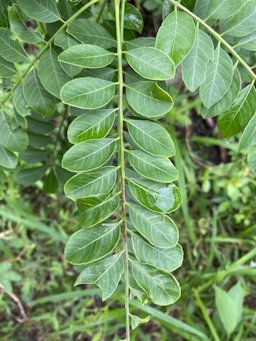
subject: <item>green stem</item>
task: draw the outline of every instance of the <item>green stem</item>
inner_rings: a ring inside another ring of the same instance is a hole
[[[40,58],[43,54],[49,47],[52,43],[57,35],[58,34],[64,29],[76,18],[87,9],[91,6],[99,1],[100,0],[92,0],[82,7],[67,20],[54,34],[47,42],[44,47],[40,51],[37,56],[35,56],[33,60],[29,63],[28,67],[24,70],[19,79],[9,93],[1,103],[2,108],[9,99],[10,99],[14,92],[21,83],[22,81],[29,72]]]
[[[125,288],[125,299],[126,321],[126,340],[130,341],[130,323],[129,300],[129,276],[128,269],[129,271],[128,258],[127,231],[126,214],[126,204],[125,181],[125,177],[124,138],[123,133],[124,129],[123,98],[124,84],[123,79],[122,56],[123,34],[123,25],[125,4],[125,0],[122,0],[122,6],[120,12],[120,0],[115,0],[115,8],[116,30],[117,47],[118,67],[118,104],[119,108],[118,123],[118,134],[120,139],[119,150],[120,173],[121,189],[121,210],[123,229],[124,266]]]
[[[209,328],[213,338],[216,341],[220,341],[220,339],[214,326],[209,316],[205,306],[198,293],[195,289],[194,292],[194,294],[197,304],[198,305],[207,324]]]
[[[204,27],[221,43],[226,47],[229,51],[244,67],[254,80],[256,80],[256,76],[254,72],[251,69],[251,68],[242,58],[228,42],[218,33],[212,28],[202,19],[185,7],[178,2],[174,0],[169,0],[172,4],[179,8],[188,14]]]

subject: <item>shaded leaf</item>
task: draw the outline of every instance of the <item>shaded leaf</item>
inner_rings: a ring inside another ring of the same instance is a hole
[[[83,43],[90,44],[94,44],[106,49],[117,46],[116,45],[116,43],[115,39],[111,36],[109,32],[100,25],[88,19],[84,19],[83,18],[79,19],[76,19],[71,22],[68,27],[67,31],[75,38]]]
[[[231,84],[233,76],[233,64],[231,59],[227,53],[218,45],[214,53],[214,57],[213,61],[209,64],[204,82],[200,85],[200,96],[203,103],[206,108],[210,108],[211,107],[220,100],[221,100],[228,90]]]
[[[227,34],[231,36],[238,37],[242,37],[247,35],[254,31],[255,31],[255,25],[256,7],[255,0],[251,0],[249,1],[245,1],[242,6],[240,10],[233,16],[230,19],[223,21],[222,30],[223,34]]]
[[[223,137],[230,137],[235,135],[244,129],[248,123],[255,112],[256,104],[256,94],[255,89],[252,82],[245,88],[244,88],[236,99],[231,108],[229,109],[220,116],[218,120],[218,126],[221,133]]]
[[[28,144],[28,136],[24,130],[23,130],[19,127],[15,129],[13,129],[9,123],[7,121],[3,112],[0,112],[0,142],[3,146],[11,151],[15,151],[19,152],[24,150],[27,148]]]
[[[209,10],[208,17],[210,17],[218,19],[224,19],[234,15],[234,13],[238,10],[239,10],[243,3],[243,0],[212,0],[212,2]]]
[[[33,185],[44,176],[46,172],[48,167],[45,164],[44,166],[36,167],[25,169],[22,170],[17,173],[17,175],[16,179],[17,183],[26,186]]]
[[[21,9],[28,17],[45,23],[49,23],[54,22],[60,20],[60,16],[55,2],[54,0],[33,0],[27,1],[21,0],[17,0],[17,4]]]
[[[183,62],[182,65],[182,76],[185,84],[188,89],[193,92],[200,86],[205,79],[209,61],[213,59],[214,50],[214,46],[211,38],[203,31],[197,28],[194,44],[189,54]]]
[[[25,52],[22,46],[18,41],[11,38],[12,34],[11,33],[8,29],[4,28],[0,28],[0,56],[9,62],[27,62],[27,57]]]
[[[55,99],[52,95],[48,93],[42,85],[39,79],[35,69],[34,68],[27,76],[23,84],[23,93],[26,101],[31,108],[36,112],[41,114],[46,117],[51,116],[55,110],[56,104]]]
[[[21,116],[25,117],[29,115],[30,115],[30,110],[29,106],[26,101],[23,92],[21,84],[20,86],[18,86],[14,92],[13,97],[13,103],[17,111]]]
[[[222,99],[212,106],[211,108],[207,109],[203,106],[202,105],[201,112],[203,118],[218,116],[221,114],[230,107],[236,98],[240,90],[241,84],[241,80],[239,72],[236,68],[234,71],[234,76],[230,86],[228,90]]]
[[[39,61],[38,68],[38,75],[43,86],[48,92],[52,94],[56,97],[60,98],[60,91],[63,85],[71,79],[67,75],[63,70],[58,60],[58,56],[56,52],[51,48],[43,54]]]
[[[243,133],[241,137],[239,145],[239,149],[240,151],[246,148],[256,145],[256,113],[255,113],[250,120]]]
[[[164,52],[177,64],[181,63],[183,59],[187,56],[191,49],[193,45],[195,34],[195,25],[193,20],[188,14],[175,10],[165,18],[158,31],[156,38],[156,47]]]
[[[11,63],[7,61],[1,57],[0,58],[0,77],[4,78],[8,78],[11,77],[17,73],[17,71],[14,65]]]
[[[139,10],[134,6],[129,3],[126,3],[125,5],[124,20],[124,28],[131,30],[134,30],[140,33],[142,32],[144,23],[143,22],[143,18]]]
[[[19,38],[25,42],[32,43],[30,44],[35,44],[44,41],[42,37],[37,33],[31,30],[25,25],[23,16],[22,15],[15,4],[13,4],[10,8],[8,13],[10,25],[12,32]]]
[[[16,155],[12,152],[5,148],[1,145],[0,146],[0,166],[3,167],[10,169],[12,169],[16,168],[18,161],[18,159]]]

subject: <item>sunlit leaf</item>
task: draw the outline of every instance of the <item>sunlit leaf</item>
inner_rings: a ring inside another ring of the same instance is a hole
[[[108,257],[101,260],[86,267],[77,278],[75,285],[86,284],[93,284],[97,285],[100,289],[102,293],[102,300],[104,301],[108,298],[113,295],[116,290],[119,283],[124,270],[123,259],[123,254],[119,253]]]
[[[120,229],[119,224],[110,224],[108,227],[96,226],[90,229],[82,229],[74,233],[69,239],[66,245],[64,254],[65,258],[69,263],[76,264],[87,264],[101,259],[111,253],[112,250],[114,249],[118,242],[120,237]]]

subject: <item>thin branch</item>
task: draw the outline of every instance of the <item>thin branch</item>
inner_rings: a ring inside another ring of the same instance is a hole
[[[24,308],[20,299],[13,293],[8,292],[2,284],[0,284],[0,291],[4,292],[4,293],[12,299],[17,305],[19,309],[20,313],[22,317],[22,319],[18,319],[18,323],[19,321],[20,323],[26,321],[28,319]]]

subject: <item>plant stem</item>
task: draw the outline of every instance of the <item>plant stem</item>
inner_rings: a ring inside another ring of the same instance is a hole
[[[16,83],[12,89],[1,103],[2,108],[9,99],[10,99],[14,92],[21,83],[22,81],[29,72],[40,58],[43,54],[49,47],[52,43],[57,35],[58,34],[64,29],[76,18],[87,9],[94,4],[100,1],[98,0],[92,0],[82,7],[75,13],[65,22],[63,24],[53,35],[46,43],[45,45],[29,64],[27,68],[21,74],[19,79]]]
[[[192,17],[199,23],[207,29],[209,33],[211,33],[218,41],[219,42],[223,44],[229,51],[244,67],[254,80],[256,80],[256,76],[254,72],[251,69],[251,68],[235,50],[224,38],[211,27],[202,19],[192,12],[189,9],[182,5],[178,2],[174,0],[169,0],[172,4],[179,8],[188,14]]]
[[[198,293],[195,289],[194,292],[194,296],[196,300],[197,304],[199,307],[201,311],[205,321],[207,324],[214,340],[216,341],[220,341],[220,339],[215,328],[213,323],[212,322],[211,318],[210,318],[205,306]]]
[[[128,254],[127,235],[126,212],[126,204],[125,181],[125,173],[124,144],[123,127],[124,123],[123,104],[123,94],[124,88],[123,79],[122,56],[123,34],[123,25],[125,4],[125,0],[122,0],[122,6],[120,11],[120,0],[115,0],[115,8],[116,30],[117,47],[118,67],[118,104],[119,108],[118,123],[118,132],[120,140],[119,151],[120,172],[121,190],[121,211],[123,228],[124,266],[125,288],[125,299],[126,321],[126,340],[130,341],[130,323],[129,300],[129,288],[128,265]]]

